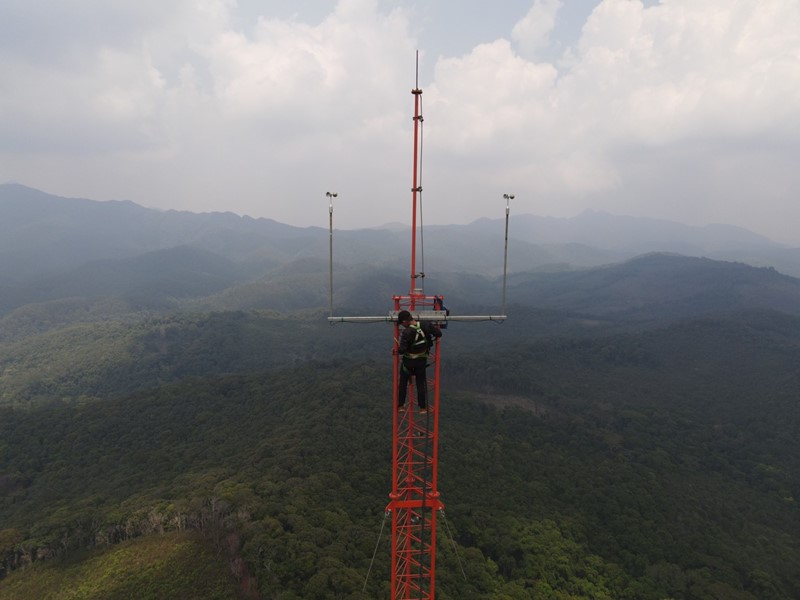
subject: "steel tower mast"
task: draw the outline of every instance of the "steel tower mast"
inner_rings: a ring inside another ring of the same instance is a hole
[[[438,338],[430,350],[427,373],[427,413],[416,411],[416,386],[409,383],[404,411],[398,409],[399,393],[398,384],[402,358],[399,354],[400,330],[396,315],[402,310],[408,310],[417,321],[427,321],[445,327],[448,321],[504,321],[507,315],[450,315],[443,305],[443,296],[427,295],[422,286],[425,274],[417,271],[417,249],[418,209],[421,205],[421,146],[422,128],[421,99],[422,91],[418,85],[418,66],[416,86],[411,92],[414,97],[413,138],[411,258],[410,287],[408,295],[393,295],[393,310],[385,316],[333,316],[332,272],[333,268],[332,237],[332,200],[337,194],[329,192],[331,219],[331,293],[329,322],[392,322],[394,327],[393,370],[392,485],[386,512],[392,517],[391,552],[391,600],[434,600],[437,528],[437,514],[445,508],[438,490],[438,462],[440,402],[440,364],[442,353],[442,338]],[[506,257],[508,248],[508,206],[506,212]],[[503,309],[505,314],[505,270],[504,266]]]
[[[415,411],[414,386],[409,386],[408,410],[398,411],[398,386],[394,385],[393,400],[393,448],[392,489],[387,509],[392,519],[392,551],[391,600],[433,599],[435,592],[436,516],[443,506],[438,489],[438,452],[441,338],[431,348],[428,372],[428,412],[424,414]],[[417,210],[422,190],[420,183],[420,131],[423,118],[420,112],[422,91],[417,85],[412,91],[414,98],[414,126],[412,180],[412,206],[411,283],[408,295],[393,297],[395,313],[407,309],[416,319],[444,323],[447,314],[442,309],[440,297],[426,295],[419,282],[423,282],[424,274],[416,271],[417,229]],[[395,322],[395,348],[393,366],[394,382],[398,381],[402,358],[397,351],[400,325]]]

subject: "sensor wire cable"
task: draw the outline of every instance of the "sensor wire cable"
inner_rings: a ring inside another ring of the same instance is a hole
[[[388,511],[384,513],[384,517],[381,523],[381,528],[379,534],[370,564],[367,575],[366,576],[364,585],[362,589],[365,593],[370,573],[373,566],[379,545],[382,537],[382,533],[386,522],[386,519],[390,513]]]

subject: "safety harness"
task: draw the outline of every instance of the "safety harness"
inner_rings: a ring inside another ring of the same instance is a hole
[[[408,347],[404,356],[410,359],[422,358],[428,356],[429,344],[427,336],[418,322],[416,323],[408,327],[414,330],[415,334],[414,340]]]

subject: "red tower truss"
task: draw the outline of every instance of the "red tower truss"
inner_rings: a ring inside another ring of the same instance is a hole
[[[439,420],[440,416],[440,371],[442,352],[442,338],[437,339],[430,350],[427,372],[427,412],[416,410],[417,401],[414,385],[408,384],[408,395],[403,409],[398,408],[399,393],[398,382],[403,361],[398,351],[400,332],[397,316],[400,311],[407,309],[417,321],[431,322],[445,328],[448,321],[505,321],[506,315],[450,315],[443,305],[443,296],[426,295],[421,285],[425,275],[417,270],[417,222],[422,190],[420,178],[421,168],[421,90],[418,86],[411,91],[414,97],[414,123],[412,193],[411,282],[408,295],[393,295],[393,307],[387,316],[370,316],[333,317],[333,291],[332,199],[330,204],[331,267],[331,322],[389,322],[394,324],[393,378],[392,477],[390,501],[385,510],[392,520],[391,545],[391,600],[434,600],[435,593],[437,514],[445,508],[438,489]],[[506,210],[506,256],[508,237],[508,204]],[[505,269],[504,265],[503,310],[505,314]],[[337,194],[328,192],[327,197],[334,198]],[[514,195],[503,195],[507,200]]]
[[[436,515],[443,507],[438,490],[438,428],[439,418],[441,337],[430,351],[427,401],[428,411],[424,414],[415,412],[414,386],[409,386],[409,397],[404,410],[398,408],[398,386],[394,385],[392,491],[387,509],[392,519],[392,600],[419,599],[433,599],[435,590]],[[435,311],[440,298],[426,296],[416,284],[425,276],[416,269],[417,210],[421,193],[420,176],[421,158],[419,152],[422,117],[420,113],[422,90],[417,87],[411,91],[414,96],[414,143],[412,186],[411,286],[408,296],[394,296],[394,311],[407,310],[418,320],[445,321],[445,311]],[[402,358],[396,350],[400,338],[399,325],[395,322],[394,382],[399,380]]]
[[[440,338],[433,346],[429,359],[428,376],[427,413],[416,412],[413,386],[409,386],[409,397],[404,410],[398,408],[398,386],[394,385],[392,491],[387,509],[392,519],[392,600],[434,599],[437,513],[444,508],[438,489],[438,446],[440,391],[440,361],[442,344]],[[408,296],[394,296],[395,311],[408,310],[419,320],[433,320],[446,316],[433,309],[439,298],[412,294]],[[395,353],[394,368],[394,381],[398,381],[402,358]]]

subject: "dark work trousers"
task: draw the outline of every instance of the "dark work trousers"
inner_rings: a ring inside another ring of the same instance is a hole
[[[408,383],[411,376],[415,377],[416,383],[417,401],[421,410],[427,407],[426,395],[427,389],[426,373],[427,361],[427,357],[411,359],[403,357],[400,370],[399,383],[399,394],[398,405],[403,406],[406,400]]]

